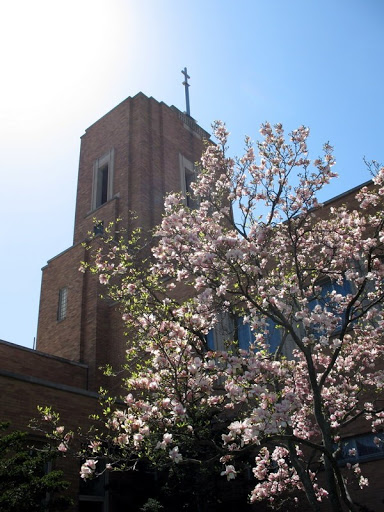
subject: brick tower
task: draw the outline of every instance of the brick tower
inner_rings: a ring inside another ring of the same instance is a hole
[[[43,270],[37,339],[37,350],[88,365],[88,390],[96,390],[104,381],[98,368],[108,363],[114,365],[122,361],[126,344],[120,313],[100,297],[100,285],[93,275],[78,272],[81,261],[86,261],[89,256],[82,243],[94,228],[94,218],[106,225],[118,218],[122,219],[122,225],[128,232],[138,225],[147,232],[160,222],[163,208],[163,198],[167,192],[180,190],[187,193],[194,171],[194,164],[200,157],[209,134],[199,127],[191,117],[139,92],[136,96],[128,98],[87,129],[81,141],[73,246],[50,260]],[[131,215],[132,211],[136,212],[136,218]]]

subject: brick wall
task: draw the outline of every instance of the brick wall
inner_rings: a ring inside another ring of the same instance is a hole
[[[138,217],[137,224],[147,231],[160,222],[164,197],[167,192],[180,189],[179,153],[183,154],[187,159],[193,162],[200,159],[203,149],[203,141],[199,133],[188,127],[175,109],[140,93],[132,98],[128,98],[85,131],[81,143],[74,238],[74,243],[84,240],[92,227],[94,217],[103,220],[105,224],[119,216],[124,219],[124,227],[131,228],[129,211],[137,212]],[[114,150],[114,183],[113,192],[116,197],[93,212],[91,211],[93,172],[93,163],[113,148]]]
[[[199,160],[203,150],[205,132],[190,119],[177,110],[140,93],[132,98],[128,98],[87,129],[82,138],[80,158],[74,236],[74,245],[49,261],[43,272],[37,339],[38,350],[88,364],[89,369],[88,380],[91,391],[106,383],[98,368],[108,363],[118,367],[123,360],[126,341],[119,312],[98,297],[103,290],[95,277],[78,271],[81,262],[92,257],[81,244],[93,229],[95,217],[106,225],[120,217],[122,221],[121,226],[129,231],[134,227],[141,226],[146,233],[161,221],[164,197],[167,192],[181,190],[180,175],[180,153],[191,162]],[[114,173],[113,198],[92,212],[92,186],[95,161],[107,153],[114,149]],[[68,287],[68,310],[65,320],[57,321],[58,294],[61,287]],[[131,216],[131,210],[136,211],[137,219]]]
[[[87,385],[88,369],[86,365],[77,363],[39,352],[33,350],[0,340],[0,358],[1,364],[0,371],[4,373],[27,377],[32,377],[48,381],[53,381],[58,384],[76,387],[86,389]]]
[[[38,352],[1,341],[0,346],[0,359],[1,363],[0,372],[0,421],[9,421],[12,429],[30,432],[31,439],[44,441],[43,434],[30,430],[28,426],[31,419],[38,418],[37,406],[51,406],[61,416],[61,424],[65,426],[66,430],[76,430],[78,426],[87,427],[89,423],[89,415],[98,411],[97,395],[86,391],[87,383],[87,367],[83,365]],[[77,497],[79,485],[79,461],[71,457],[58,462],[57,466],[65,471],[65,479],[71,483],[69,493],[76,503],[73,510],[77,510]]]
[[[47,265],[43,270],[37,336],[37,350],[75,361],[83,361],[81,354],[81,332],[85,283],[86,276],[78,270],[81,262],[85,256],[85,250],[81,244],[77,244],[49,261]],[[66,318],[60,321],[57,320],[59,290],[66,286],[68,290]]]

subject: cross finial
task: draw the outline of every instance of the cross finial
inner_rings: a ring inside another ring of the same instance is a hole
[[[180,72],[183,74],[185,78],[183,82],[182,83],[185,87],[186,108],[186,112],[190,117],[190,112],[189,93],[189,89],[188,89],[190,85],[189,86],[188,80],[190,77],[187,73],[187,69],[186,67]]]

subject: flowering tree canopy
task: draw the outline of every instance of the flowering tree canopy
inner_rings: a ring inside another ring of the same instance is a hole
[[[368,485],[350,449],[351,464],[343,468],[338,459],[343,452],[343,436],[356,430],[378,432],[384,421],[384,413],[375,404],[384,384],[383,362],[384,238],[384,169],[379,170],[370,187],[361,189],[351,205],[322,207],[315,196],[334,176],[332,146],[325,144],[323,156],[310,161],[307,148],[308,128],[300,127],[286,139],[282,125],[261,125],[263,140],[255,145],[247,138],[244,156],[236,161],[226,156],[227,132],[223,123],[214,125],[218,145],[207,145],[193,189],[199,206],[188,209],[184,196],[173,192],[166,197],[164,218],[151,241],[151,256],[142,247],[143,234],[138,231],[117,241],[113,236],[98,251],[93,270],[107,287],[109,296],[121,306],[128,333],[126,369],[130,372],[124,384],[127,389],[124,406],[107,407],[103,419],[107,434],[94,434],[89,457],[82,469],[83,479],[97,471],[96,461],[108,450],[118,454],[109,467],[132,463],[143,456],[155,464],[222,464],[222,477],[231,480],[240,476],[242,466],[249,464],[255,479],[250,502],[268,500],[273,507],[281,498],[306,496],[313,510],[319,510],[321,500],[329,500],[329,511],[357,510],[348,490],[348,483],[357,478],[361,487]],[[379,433],[372,443],[381,444]]]

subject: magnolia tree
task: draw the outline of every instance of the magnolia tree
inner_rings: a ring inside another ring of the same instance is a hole
[[[371,187],[360,189],[352,206],[324,207],[315,199],[318,192],[334,177],[332,147],[326,143],[323,155],[310,161],[307,148],[308,129],[302,126],[285,137],[282,125],[261,125],[263,140],[255,145],[247,138],[244,156],[236,161],[226,156],[227,130],[218,122],[214,128],[218,144],[207,146],[193,191],[199,206],[190,210],[183,195],[173,193],[166,197],[164,218],[151,241],[152,255],[141,259],[143,234],[136,232],[129,238],[110,238],[97,254],[93,271],[99,274],[100,282],[107,286],[109,296],[121,306],[128,333],[126,394],[124,406],[114,406],[107,400],[102,430],[95,430],[81,474],[84,479],[97,472],[98,458],[112,454],[108,468],[133,465],[142,457],[155,466],[200,468],[220,463],[222,478],[230,480],[240,477],[243,466],[249,464],[255,479],[250,502],[267,501],[272,507],[290,496],[296,501],[306,497],[313,510],[320,510],[321,502],[328,500],[327,511],[358,510],[347,488],[357,478],[361,488],[369,483],[354,460],[355,450],[348,451],[349,465],[340,465],[339,456],[344,453],[343,436],[355,432],[380,432],[384,419],[384,413],[374,404],[384,385],[383,365],[384,235],[383,219],[384,169],[379,170]],[[230,318],[234,319],[221,347],[212,345],[211,337]],[[249,328],[249,346],[239,343],[239,332]],[[379,451],[381,441],[379,433],[371,442]]]

